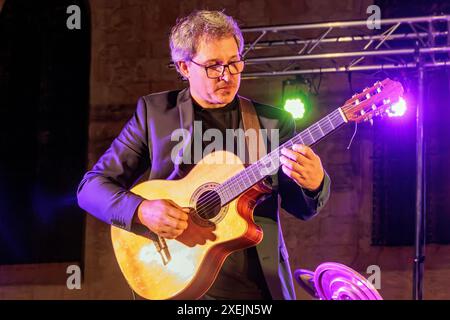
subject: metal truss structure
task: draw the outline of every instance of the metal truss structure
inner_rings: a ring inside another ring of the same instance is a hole
[[[241,30],[249,44],[245,47],[244,54],[246,62],[246,70],[243,74],[243,79],[252,79],[264,77],[297,75],[302,74],[327,73],[406,68],[417,68],[417,56],[421,56],[423,60],[422,64],[423,68],[446,66],[450,66],[450,15],[445,15],[391,19],[381,19],[379,23],[380,29],[369,29],[367,20],[275,26],[245,28]]]
[[[417,72],[418,79],[416,117],[416,150],[417,164],[416,169],[415,250],[413,284],[413,298],[417,300],[423,299],[423,286],[425,238],[425,206],[424,135],[424,72],[431,68],[441,68],[450,66],[450,15],[438,15],[433,16],[387,19],[380,20],[380,29],[368,29],[367,20],[260,27],[242,29],[244,36],[250,44],[245,47],[246,70],[243,74],[243,79],[254,79],[278,76],[331,73],[393,69],[411,69]]]

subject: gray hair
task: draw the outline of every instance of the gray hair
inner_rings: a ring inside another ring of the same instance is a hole
[[[197,51],[198,43],[201,38],[212,39],[220,39],[227,36],[233,36],[237,43],[241,56],[244,46],[244,42],[241,30],[235,20],[231,17],[219,11],[212,11],[203,10],[199,11],[195,11],[186,17],[177,20],[176,25],[171,29],[170,40],[171,58],[179,73],[177,62],[182,61],[187,61],[193,58]]]

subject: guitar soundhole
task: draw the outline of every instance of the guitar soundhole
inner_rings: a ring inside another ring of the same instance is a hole
[[[216,191],[208,190],[199,196],[197,200],[196,207],[197,214],[203,219],[208,220],[215,218],[221,210],[221,200]]]

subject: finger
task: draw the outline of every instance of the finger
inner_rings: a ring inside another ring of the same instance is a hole
[[[183,230],[184,230],[187,228],[188,224],[186,221],[177,219],[169,216],[168,215],[164,221],[164,223],[165,225],[170,227],[174,229]]]
[[[177,236],[171,233],[165,233],[161,236],[164,237],[166,239],[175,239]]]
[[[291,170],[298,172],[300,175],[305,169],[306,168],[302,165],[284,156],[281,156],[280,158],[280,162]]]
[[[172,206],[168,206],[170,207],[167,207],[167,215],[178,220],[180,220],[187,221],[189,216],[188,215],[186,212],[186,211],[178,209],[178,208]]]
[[[181,235],[184,231],[185,230],[177,230],[179,229],[175,230],[174,229],[173,234],[174,238],[176,238]]]
[[[183,230],[174,229],[169,227],[164,227],[162,232],[161,230],[161,234],[164,238],[173,239],[177,237],[184,232],[183,231]]]
[[[175,229],[183,231],[187,229],[188,227],[188,222],[180,220],[179,219],[176,223]]]
[[[168,215],[172,218],[183,221],[188,221],[189,217],[189,216],[186,212],[175,209],[169,209],[168,211]]]
[[[181,214],[181,215],[180,219],[185,220],[189,219],[188,218],[187,214],[190,212],[191,208],[187,207],[182,207],[177,204],[177,203],[170,199],[165,200],[174,208],[180,211],[183,211],[181,212],[186,214]]]
[[[168,232],[165,232],[161,231],[158,235],[161,237],[169,239],[173,236]]]
[[[158,234],[158,236],[168,239],[172,239],[173,237],[172,233],[168,231],[160,231]]]
[[[172,232],[173,238],[175,238],[179,236],[183,233],[184,230],[180,230],[176,229],[178,230],[173,230]]]
[[[293,150],[298,152],[305,156],[307,158],[313,161],[316,155],[313,150],[309,147],[305,145],[301,144],[294,144],[293,146]]]
[[[281,151],[282,154],[292,160],[300,164],[304,165],[311,161],[311,160],[305,157],[305,156],[298,152],[290,149],[283,148]]]

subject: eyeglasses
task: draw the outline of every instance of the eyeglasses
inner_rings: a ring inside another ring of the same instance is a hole
[[[192,62],[196,65],[205,68],[206,73],[208,78],[215,79],[222,77],[225,71],[225,68],[228,68],[228,70],[231,75],[235,75],[241,73],[243,73],[242,72],[244,68],[244,60],[235,61],[225,65],[219,64],[208,66],[200,64],[192,60],[189,60]]]

